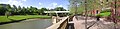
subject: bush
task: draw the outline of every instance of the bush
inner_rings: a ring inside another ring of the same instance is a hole
[[[110,12],[110,9],[106,9],[108,10],[104,10],[99,13],[101,13]]]
[[[105,12],[103,13],[98,14],[95,16],[106,17],[110,16],[110,12]]]

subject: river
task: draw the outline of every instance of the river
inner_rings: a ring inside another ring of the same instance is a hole
[[[8,24],[0,25],[0,29],[44,29],[52,25],[52,20],[50,19],[37,19],[35,20],[29,20],[28,22],[28,20],[20,22],[12,23]]]

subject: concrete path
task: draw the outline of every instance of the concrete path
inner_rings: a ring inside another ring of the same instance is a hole
[[[99,20],[101,21],[96,21],[96,18],[92,18],[88,17],[87,23],[87,27],[92,26],[88,29],[114,29],[114,23],[112,22],[108,22],[102,20],[104,19]],[[78,19],[75,18],[77,17],[73,17],[74,28],[77,29],[85,29],[85,22],[84,18],[86,17],[81,16],[77,16]],[[120,25],[116,25],[119,26],[120,26]]]
[[[85,29],[85,20],[82,18],[86,18],[84,17],[79,18],[78,16],[78,21],[75,16],[73,19],[75,29]],[[89,22],[94,21],[96,20],[87,20]],[[80,18],[82,20],[79,20]]]

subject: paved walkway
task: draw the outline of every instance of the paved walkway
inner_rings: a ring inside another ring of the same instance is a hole
[[[92,26],[88,29],[114,29],[114,23],[112,22],[106,22],[102,20],[104,19],[99,20],[101,21],[96,21],[95,18],[92,18],[88,17],[87,23],[87,27]],[[74,28],[77,29],[85,29],[85,22],[84,18],[86,17],[81,16],[77,16],[78,18],[77,20],[76,17],[73,17]],[[116,25],[119,26],[120,26],[120,25]]]

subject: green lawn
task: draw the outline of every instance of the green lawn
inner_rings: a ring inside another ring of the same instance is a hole
[[[0,16],[0,22],[5,22],[10,21],[12,20],[8,20],[5,16]]]
[[[9,16],[9,19],[6,18],[6,16],[0,16],[0,22],[5,22],[10,21],[12,21],[8,19],[19,20],[32,18],[42,18],[42,19],[46,18],[50,18],[50,16],[40,15],[16,15],[14,16]]]
[[[102,17],[106,17],[110,16],[110,12],[106,12],[102,13],[96,15],[100,15]]]

